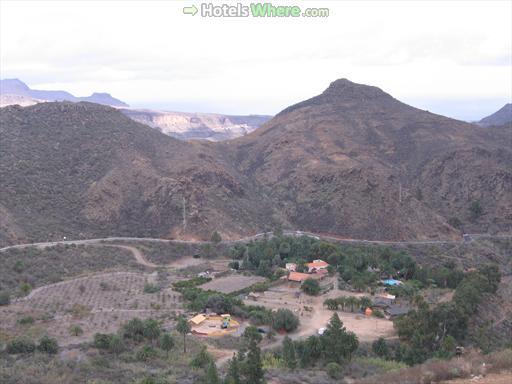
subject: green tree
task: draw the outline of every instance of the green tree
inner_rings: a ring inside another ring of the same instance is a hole
[[[39,341],[37,348],[38,351],[43,352],[49,354],[56,354],[58,351],[58,345],[57,340],[49,337],[45,335]]]
[[[191,361],[190,365],[194,368],[204,368],[208,366],[209,364],[213,362],[213,360],[212,356],[208,353],[205,345],[204,344],[201,348],[193,358]]]
[[[258,331],[258,329],[254,326],[250,325],[245,329],[243,335],[241,336],[249,342],[249,343],[254,340],[257,343],[261,342],[262,338],[262,336]]]
[[[166,352],[166,356],[168,357],[169,356],[169,352],[173,349],[175,344],[174,339],[171,334],[167,333],[163,333],[160,337],[159,342],[159,346],[162,350]]]
[[[160,333],[161,332],[159,322],[154,319],[148,318],[150,319],[145,320],[144,322],[143,329],[143,333],[144,337],[150,340],[152,344],[153,344],[155,340],[159,337]]]
[[[217,369],[214,362],[210,362],[207,368],[205,379],[205,383],[208,384],[220,384],[221,382]]]
[[[241,384],[240,371],[240,357],[235,354],[233,354],[233,356],[229,363],[227,376],[226,379],[226,383],[229,384]]]
[[[362,310],[364,310],[372,305],[372,301],[369,297],[365,296],[364,296],[360,298],[359,299],[359,305]]]
[[[181,316],[178,319],[178,320],[176,328],[177,332],[178,332],[183,335],[183,349],[185,354],[186,352],[186,335],[191,332],[191,328],[188,322],[185,317]]]
[[[296,356],[294,344],[292,340],[287,336],[286,336],[283,341],[283,353],[282,351],[283,359],[284,361],[286,366],[291,369],[295,369],[297,365],[297,361]]]
[[[137,342],[143,341],[144,335],[144,322],[138,318],[134,318],[124,325],[122,329],[123,337],[127,338],[132,339]]]
[[[279,330],[277,331],[283,330],[287,332],[291,332],[297,328],[299,324],[299,319],[291,310],[287,309],[279,308],[273,315],[272,321],[274,329]]]
[[[305,280],[301,286],[301,288],[305,293],[309,295],[316,296],[320,293],[321,289],[318,280],[312,279],[313,278],[309,278]]]
[[[326,299],[323,304],[325,306],[330,310],[338,310],[339,304],[337,300],[335,299],[333,299],[329,298],[331,299]]]
[[[357,337],[351,332],[347,332],[337,313],[334,313],[331,318],[329,323],[322,337],[323,351],[328,362],[333,361],[340,364],[346,359],[351,357],[352,353],[357,349],[358,345]]]
[[[247,384],[262,384],[264,379],[264,371],[262,365],[261,356],[261,352],[256,342],[252,340],[249,345],[246,362],[244,366],[244,372]]]
[[[216,231],[214,231],[211,236],[211,241],[216,244],[219,244],[222,240],[222,238],[220,234]]]
[[[382,358],[387,359],[389,358],[390,352],[387,344],[384,338],[383,339],[382,337],[372,343],[372,349],[374,353],[378,356]]]

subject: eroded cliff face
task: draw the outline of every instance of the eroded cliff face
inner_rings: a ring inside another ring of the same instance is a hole
[[[231,139],[243,136],[253,131],[272,117],[270,116],[233,116],[217,114],[172,112],[148,110],[122,109],[123,113],[134,120],[160,130],[163,133],[173,137],[186,140],[193,139],[203,139],[211,141],[219,141]]]

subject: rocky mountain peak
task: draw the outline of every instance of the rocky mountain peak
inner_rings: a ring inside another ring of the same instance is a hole
[[[353,99],[357,100],[362,99],[389,98],[391,98],[391,96],[383,91],[378,87],[355,83],[347,79],[344,78],[333,81],[329,86],[322,94],[323,96],[327,96],[346,99]]]

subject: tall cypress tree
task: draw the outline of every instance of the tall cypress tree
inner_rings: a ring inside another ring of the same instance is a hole
[[[241,384],[240,372],[240,368],[239,364],[240,358],[235,354],[233,354],[233,357],[230,361],[228,369],[227,380],[226,379],[227,384]]]
[[[262,365],[261,356],[261,352],[255,340],[251,340],[249,346],[249,350],[247,354],[247,358],[245,366],[245,376],[247,384],[260,384],[264,383],[264,373]]]

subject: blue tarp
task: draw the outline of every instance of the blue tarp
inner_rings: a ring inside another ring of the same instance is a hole
[[[402,284],[402,282],[398,280],[392,279],[387,279],[382,282],[386,285],[392,286],[396,286]]]

